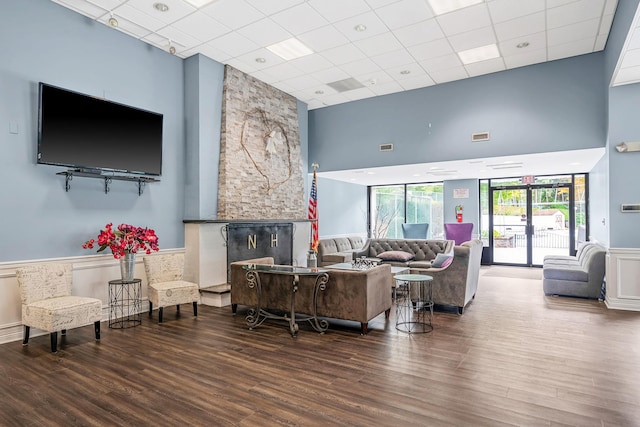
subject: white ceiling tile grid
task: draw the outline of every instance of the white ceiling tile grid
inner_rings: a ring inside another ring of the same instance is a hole
[[[113,16],[119,24],[113,28],[166,51],[174,46],[175,54],[183,58],[198,54],[235,67],[295,96],[313,109],[370,97],[394,93],[597,51],[604,49],[618,0],[470,0],[455,2],[468,6],[438,14],[442,5],[450,10],[454,2],[438,0],[102,0],[51,0],[56,3],[109,26],[109,18]],[[640,81],[640,29],[637,15],[617,69],[613,85]],[[272,45],[295,38],[309,49],[301,58],[284,59],[270,49]],[[498,52],[499,56],[468,64],[462,64],[459,52],[482,47]],[[337,92],[327,84],[353,78],[364,87]]]

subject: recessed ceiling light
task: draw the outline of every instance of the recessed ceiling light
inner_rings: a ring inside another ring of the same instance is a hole
[[[366,26],[362,24],[359,24],[354,27],[354,29],[355,31],[360,32],[366,31],[367,27]]]
[[[311,49],[295,38],[292,38],[267,46],[267,49],[279,56],[285,60],[290,60],[305,56],[314,53]]]
[[[409,70],[404,70],[400,71],[400,74],[405,75],[407,75],[411,73],[411,71]]]
[[[196,7],[198,7],[198,8],[203,6],[214,1],[215,0],[186,0],[187,2]]]
[[[491,59],[498,58],[500,55],[498,48],[496,44],[491,44],[459,52],[458,53],[459,58],[465,65],[483,61]]]
[[[255,57],[255,62],[260,63],[266,63],[266,59],[262,57],[257,57],[256,59]]]
[[[153,4],[153,7],[157,10],[161,12],[166,12],[169,10],[169,6],[164,3],[158,2]]]
[[[324,91],[322,90],[317,90],[313,93],[320,95],[324,94]]]
[[[525,48],[529,46],[531,44],[528,42],[521,42],[516,45],[516,47],[520,49],[521,48]]]
[[[440,15],[460,9],[473,5],[478,4],[483,2],[485,0],[428,0],[429,4],[436,15]]]

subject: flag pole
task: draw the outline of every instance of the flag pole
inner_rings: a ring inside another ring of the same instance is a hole
[[[309,213],[308,218],[312,220],[310,230],[310,250],[317,252],[317,244],[316,239],[318,227],[317,199],[317,180],[316,171],[319,167],[319,164],[317,162],[313,162],[311,165],[314,171],[311,191],[309,203],[310,203],[310,209]],[[311,213],[311,204],[313,201],[313,216]]]

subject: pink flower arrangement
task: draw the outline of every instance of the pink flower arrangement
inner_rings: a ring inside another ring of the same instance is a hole
[[[96,243],[99,247],[97,252],[103,252],[107,247],[111,249],[114,258],[118,259],[129,253],[136,253],[139,251],[143,251],[149,254],[153,251],[159,251],[158,238],[153,229],[138,227],[126,224],[120,224],[115,231],[112,223],[108,223],[104,229],[100,231],[97,240],[91,239],[82,244],[83,249],[93,249]]]

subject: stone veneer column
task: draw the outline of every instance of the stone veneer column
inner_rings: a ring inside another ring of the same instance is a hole
[[[304,182],[298,121],[297,99],[271,86],[227,65],[225,69],[219,175],[218,180],[218,219],[306,219],[306,206],[304,194]],[[273,137],[269,143],[269,135],[273,132]]]

